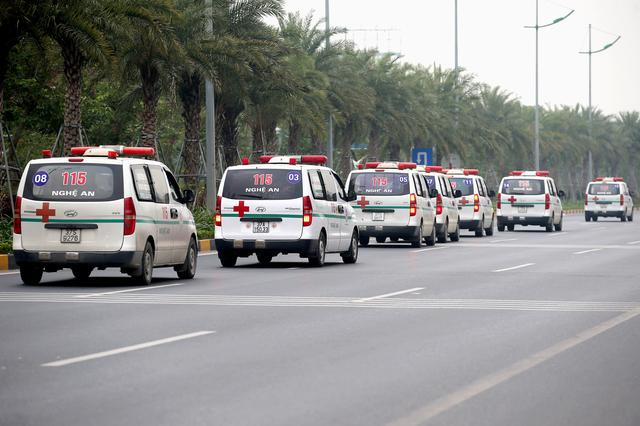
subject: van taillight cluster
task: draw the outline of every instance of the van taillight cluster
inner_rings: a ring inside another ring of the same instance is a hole
[[[474,200],[474,207],[473,211],[475,212],[479,212],[480,208],[480,203],[479,196],[478,194],[474,194],[473,198]]]
[[[125,236],[134,234],[136,226],[136,211],[134,203],[132,197],[128,197],[124,199],[124,228],[123,233]]]
[[[584,203],[585,206],[588,205],[588,194],[586,193],[585,192]]]
[[[311,198],[308,196],[304,196],[303,199],[303,226],[309,226],[312,224],[313,216],[313,212]]]
[[[620,194],[620,205],[623,206],[624,204],[624,195],[622,194]]]
[[[550,195],[551,194],[547,193],[545,195],[545,208],[546,210],[550,209]]]
[[[410,201],[409,212],[410,216],[415,216],[417,212],[417,203],[416,194],[412,193],[410,195]]]
[[[497,194],[497,198],[496,205],[497,209],[501,209],[501,195],[503,194],[499,193]]]
[[[16,195],[15,208],[13,224],[13,232],[16,234],[21,234],[21,205],[22,197]]]
[[[215,226],[221,226],[222,218],[221,209],[221,205],[222,197],[218,195],[216,199],[215,214],[214,218]]]
[[[443,213],[443,203],[441,195],[438,192],[436,200],[436,215],[439,215]]]

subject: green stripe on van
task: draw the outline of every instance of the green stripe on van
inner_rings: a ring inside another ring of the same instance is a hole
[[[409,206],[389,206],[383,205],[385,206],[379,205],[374,205],[376,206],[369,205],[367,205],[363,208],[370,209],[386,209],[390,208],[397,209],[409,209]],[[352,205],[353,208],[361,209],[362,207],[359,205]]]
[[[125,221],[122,219],[52,219],[54,218],[48,220],[48,223],[122,223]],[[22,222],[42,222],[42,218],[26,218],[22,217]]]

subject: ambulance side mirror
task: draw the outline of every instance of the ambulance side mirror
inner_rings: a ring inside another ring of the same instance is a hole
[[[195,199],[195,195],[193,191],[189,189],[187,189],[183,191],[182,201],[185,205],[186,204],[192,203]]]
[[[357,200],[357,196],[354,190],[349,190],[347,194],[346,201],[348,201],[348,202]]]
[[[438,193],[437,189],[433,188],[432,188],[429,193],[429,194],[431,198],[436,198],[438,194]]]
[[[566,194],[565,193],[563,190],[559,190],[558,192],[558,196],[562,198],[564,198]]]
[[[457,189],[454,192],[454,197],[457,198],[461,197],[462,195],[462,194],[461,190]]]
[[[494,196],[495,198],[496,194],[494,190],[490,190],[489,193],[489,197],[493,198]]]

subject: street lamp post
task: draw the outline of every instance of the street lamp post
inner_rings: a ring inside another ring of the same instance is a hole
[[[333,126],[332,115],[330,111],[328,115],[327,131],[328,135],[327,142],[327,147],[328,167],[333,168]],[[329,4],[329,0],[325,0],[325,26],[326,30],[325,39],[325,49],[328,51],[330,47],[330,19]]]
[[[571,15],[575,10],[571,10],[568,14],[554,20],[550,23],[543,25],[539,25],[539,0],[536,0],[536,22],[535,26],[525,26],[525,28],[531,28],[535,29],[535,132],[534,155],[535,169],[540,170],[540,157],[539,124],[539,63],[538,59],[539,55],[539,29],[554,25],[562,21]]]
[[[589,38],[588,47],[588,51],[581,51],[580,54],[588,54],[588,114],[589,126],[588,124],[589,141],[592,142],[592,60],[591,55],[601,52],[613,46],[622,37],[619,36],[612,42],[604,46],[603,48],[593,51],[591,46],[591,31],[592,27],[589,23],[588,30]],[[593,162],[591,149],[589,146],[588,157],[588,178],[590,182],[593,178]]]
[[[205,186],[206,190],[205,195],[206,207],[210,210],[214,210],[215,206],[217,190],[216,173],[215,121],[215,109],[214,86],[210,78],[207,78],[205,84],[206,129],[205,140],[205,166],[206,182]],[[213,1],[210,0],[207,19],[209,32],[213,33]]]

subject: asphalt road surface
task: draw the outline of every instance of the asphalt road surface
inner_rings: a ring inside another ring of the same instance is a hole
[[[582,216],[565,217],[565,232],[547,233],[540,228],[523,228],[478,239],[465,232],[461,241],[418,250],[403,244],[372,245],[361,249],[357,265],[343,265],[338,255],[328,256],[325,268],[313,268],[295,255],[275,257],[273,265],[259,266],[255,257],[240,260],[236,268],[222,269],[216,255],[200,256],[197,278],[191,281],[178,280],[172,270],[158,270],[152,287],[133,286],[115,270],[96,273],[87,282],[75,282],[69,272],[46,274],[41,286],[24,287],[16,273],[0,274],[0,425],[415,425],[640,425],[640,223],[605,220],[586,224]]]

